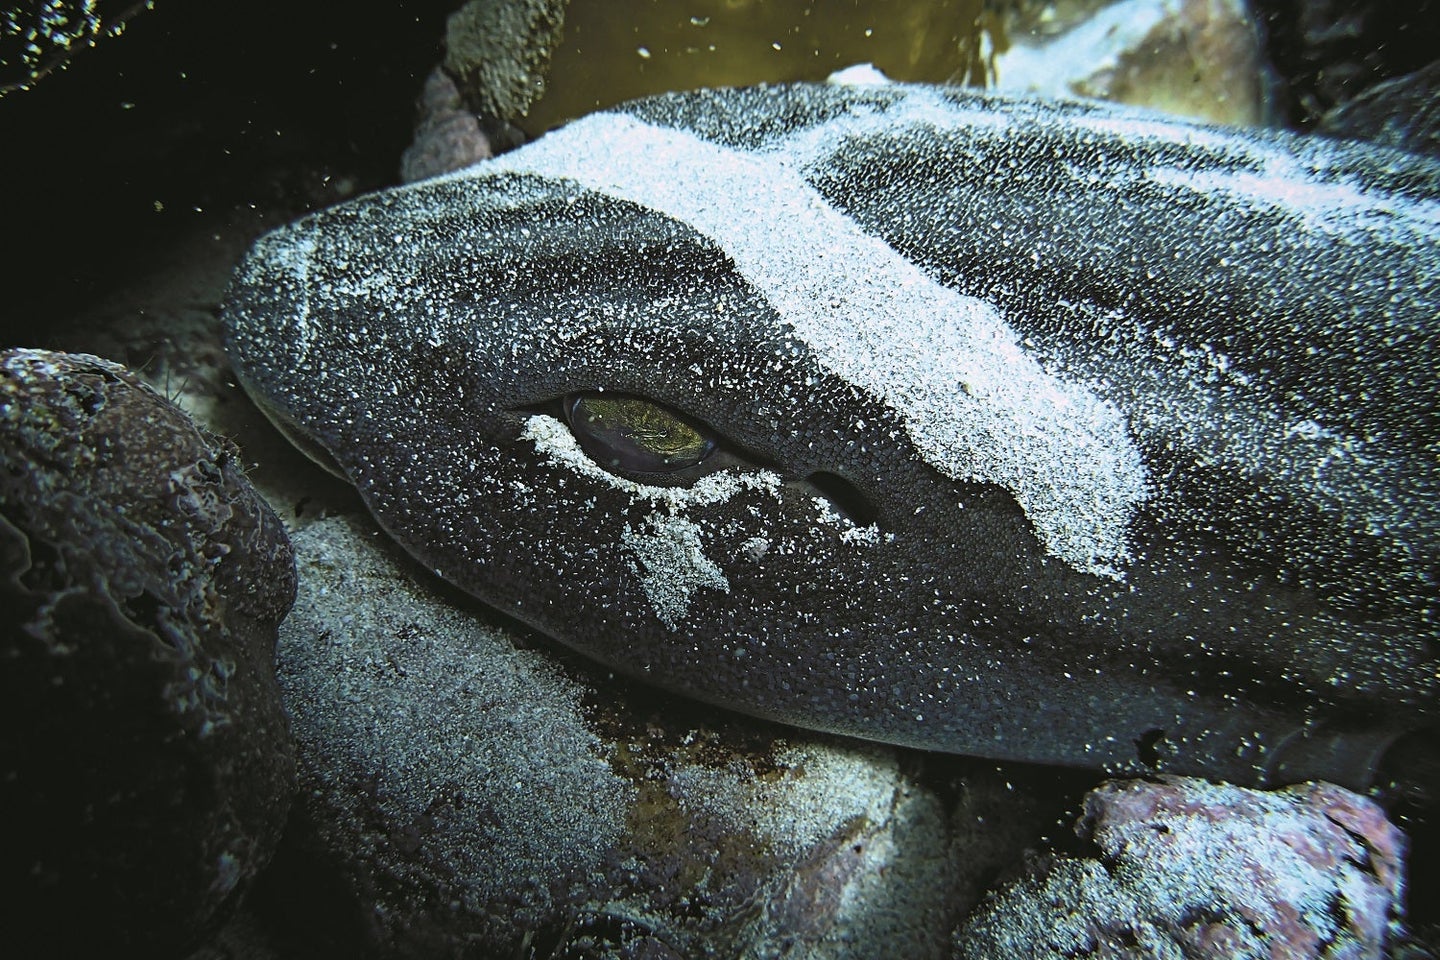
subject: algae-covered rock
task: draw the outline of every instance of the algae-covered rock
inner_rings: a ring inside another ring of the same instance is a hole
[[[0,850],[0,884],[7,892],[7,945],[60,957],[103,948],[104,955],[174,956],[196,945],[230,913],[250,879],[269,861],[286,816],[293,784],[293,760],[272,666],[275,627],[294,599],[294,562],[283,527],[244,479],[235,447],[198,428],[186,415],[120,366],[89,356],[14,349],[0,354],[0,653],[0,818],[7,834]]]

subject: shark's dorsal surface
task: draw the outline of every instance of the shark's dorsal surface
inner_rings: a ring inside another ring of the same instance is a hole
[[[1131,771],[1162,769],[1256,783],[1316,776],[1358,785],[1393,737],[1437,722],[1437,473],[1436,350],[1440,319],[1440,164],[1347,142],[1215,130],[1108,106],[1003,99],[932,87],[796,85],[667,95],[590,116],[492,162],[317,213],[259,240],[237,274],[225,312],[230,356],[249,391],[291,435],[355,484],[384,528],[440,576],[616,669],[711,702],[804,726],[939,750]]]

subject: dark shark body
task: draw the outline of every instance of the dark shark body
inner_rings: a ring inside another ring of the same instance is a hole
[[[1221,131],[1103,106],[994,99],[935,88],[807,86],[672,94],[585,119],[493,162],[320,212],[261,239],[237,274],[225,312],[231,357],[251,394],[355,484],[384,528],[441,577],[621,671],[708,701],[798,725],[937,750],[1129,771],[1164,770],[1259,784],[1313,777],[1363,785],[1394,738],[1436,724],[1440,661],[1437,633],[1437,341],[1440,325],[1440,166],[1415,156],[1334,141]],[[713,429],[728,453],[665,481],[610,473],[585,455],[550,409],[562,396],[598,390],[645,396]]]

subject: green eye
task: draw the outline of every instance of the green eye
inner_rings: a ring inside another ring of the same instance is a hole
[[[564,407],[571,429],[587,454],[598,463],[609,469],[648,474],[676,472],[700,463],[716,448],[714,440],[691,422],[667,408],[637,397],[595,393],[566,396]]]

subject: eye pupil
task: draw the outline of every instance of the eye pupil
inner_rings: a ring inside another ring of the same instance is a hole
[[[669,473],[685,469],[701,462],[716,448],[713,438],[681,415],[663,406],[638,397],[595,393],[584,393],[567,396],[564,406],[571,429],[587,454],[597,462],[613,469],[638,473]]]

